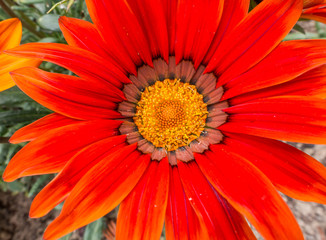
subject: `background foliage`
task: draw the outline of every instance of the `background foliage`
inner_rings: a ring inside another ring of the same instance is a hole
[[[0,21],[10,18],[18,18],[22,21],[23,27],[22,43],[35,42],[47,42],[66,43],[59,27],[58,20],[59,16],[64,16],[73,17],[86,20],[90,20],[84,0],[72,1],[30,0],[0,0]],[[50,111],[26,96],[17,86],[5,91],[0,93],[0,176],[2,176],[4,170],[9,161],[13,156],[24,144],[9,144],[8,141],[10,137],[16,130],[50,113]],[[10,183],[7,183],[0,179],[0,190],[15,193],[23,192],[29,197],[33,196],[49,181],[54,177],[51,175],[44,175],[42,176],[26,177]],[[84,239],[90,240],[97,239],[101,239],[104,226],[104,220],[100,219],[86,226],[84,233]],[[71,74],[70,72],[58,66],[48,62],[44,62],[41,66],[42,70]],[[71,233],[61,239],[67,240],[71,237]],[[60,204],[57,208],[61,208]]]

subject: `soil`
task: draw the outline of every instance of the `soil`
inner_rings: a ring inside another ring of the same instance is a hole
[[[54,218],[58,216],[60,212],[58,210],[54,210],[42,218],[34,219],[29,218],[29,209],[33,198],[28,198],[22,193],[14,195],[9,192],[4,192],[0,191],[0,240],[43,240],[42,236],[47,226],[51,223]],[[114,240],[115,234],[115,225],[117,210],[115,209],[110,213],[105,216],[105,220],[107,223],[107,227],[105,230],[101,240]],[[72,233],[69,240],[83,240],[83,237],[85,228],[81,228]]]
[[[14,195],[8,192],[0,192],[0,240],[41,240],[43,232],[48,224],[55,218],[56,214],[55,212],[49,214],[45,217],[38,219],[31,219],[28,214],[30,205],[31,203],[31,199],[29,199],[22,193]]]

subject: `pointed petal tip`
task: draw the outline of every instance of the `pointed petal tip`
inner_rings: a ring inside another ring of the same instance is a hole
[[[68,17],[64,16],[60,16],[58,20],[59,24],[68,19],[70,19]]]
[[[18,140],[18,136],[17,138],[15,134],[17,133],[15,133],[10,137],[9,142],[9,143],[14,144],[20,143],[19,138]]]
[[[17,176],[13,176],[15,175],[7,169],[9,168],[7,167],[4,172],[2,177],[5,182],[11,182],[15,181],[18,177]]]
[[[49,212],[54,209],[52,209],[48,211],[46,210],[45,212],[44,210],[39,208],[36,204],[35,197],[33,201],[31,204],[29,214],[29,218],[39,218],[43,217],[49,213]]]
[[[33,203],[30,208],[29,214],[29,218],[39,218],[43,216],[41,215],[36,213],[32,208]]]
[[[18,31],[20,30],[21,32],[22,25],[21,21],[17,18],[9,18],[11,19],[7,19],[0,22],[0,26],[3,25],[7,26],[7,28],[3,28],[7,31],[8,31],[8,28],[16,29],[13,31]]]
[[[11,18],[3,21],[5,22],[9,25],[20,25],[21,23],[21,21],[17,18]]]

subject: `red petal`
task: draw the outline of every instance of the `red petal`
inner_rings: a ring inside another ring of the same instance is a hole
[[[164,13],[164,4],[162,0],[129,0],[127,1],[136,17],[143,30],[146,37],[150,45],[151,51],[153,57],[162,57],[167,63],[169,59],[169,45],[167,23],[167,17]],[[144,48],[144,46],[141,47]]]
[[[117,104],[111,101],[121,101],[122,97],[117,96],[114,89],[107,88],[107,93],[105,94],[99,92],[96,85],[92,88],[92,81],[88,81],[72,76],[54,73],[50,73],[34,68],[22,68],[11,73],[12,76],[16,83],[25,93],[38,102],[48,108],[63,115],[73,118],[86,120],[100,118],[117,118],[122,116],[115,109],[117,108]],[[120,90],[117,91],[123,94]]]
[[[290,31],[297,21],[301,13],[302,7],[302,0],[275,0],[273,1],[264,1],[252,10],[242,22],[233,29],[234,30],[224,37],[214,55],[208,65],[206,71],[214,71],[217,75],[225,74],[225,78],[230,79],[244,72],[257,63],[273,50]]]
[[[242,20],[248,13],[250,0],[225,0],[223,10],[222,17],[220,22],[216,33],[209,49],[203,61],[206,66],[210,60],[215,52],[218,46],[222,40],[229,32],[233,30],[238,23],[242,21]]]
[[[168,191],[169,181],[168,183],[169,175],[169,164],[166,158],[159,162],[155,161],[151,161],[147,170],[130,194],[124,199],[119,208],[119,211],[117,223],[116,238],[119,239],[145,239],[143,240],[159,239],[161,235],[162,231],[167,203]]]
[[[282,123],[269,121],[258,121],[250,120],[246,121],[244,120],[238,121],[232,120],[232,121],[219,127],[220,130],[228,132],[242,133],[247,134],[280,140],[316,144],[326,144],[326,127],[322,126],[311,125],[305,124]]]
[[[303,5],[304,9],[308,8],[324,3],[326,3],[326,1],[324,0],[303,0]]]
[[[83,49],[63,44],[51,43],[28,43],[6,51],[8,54],[21,57],[36,58],[55,63],[72,71],[78,75],[87,79],[97,79],[111,84],[114,89],[122,87],[123,83],[130,83],[130,81],[125,74],[116,63],[114,63],[98,55]]]
[[[176,19],[176,38],[175,47],[176,63],[183,59],[193,59],[196,68],[199,66],[210,46],[220,21],[222,14],[224,1],[196,0],[179,0],[178,5]]]
[[[112,47],[108,47],[95,26],[95,25],[87,21],[63,16],[59,18],[59,22],[60,28],[65,38],[69,45],[79,47],[95,53],[103,57],[114,61],[126,71],[133,74],[136,74],[136,66],[129,60],[131,62],[127,62],[121,58],[121,54],[117,54]]]
[[[286,82],[312,69],[325,63],[326,59],[326,40],[299,40],[297,41],[290,41],[281,43],[276,49],[255,66],[246,72],[232,79],[226,79],[223,74],[219,80],[221,84],[226,82],[225,87],[227,90],[224,95],[223,100],[244,93],[271,86]]]
[[[88,10],[94,23],[107,43],[108,48],[113,51],[118,55],[123,55],[122,59],[130,61],[130,58],[137,65],[141,65],[142,61],[149,65],[152,65],[152,58],[149,46],[146,36],[137,18],[136,14],[128,3],[123,0],[108,1],[102,0],[86,0]]]
[[[203,239],[210,239],[205,225],[203,224],[202,219],[199,219],[191,206],[189,201],[184,192],[179,175],[178,168],[170,166],[169,195],[166,216],[165,225],[166,235],[166,239],[170,240],[174,240]]]
[[[117,206],[130,192],[135,186],[145,171],[150,161],[150,155],[142,155],[137,151],[130,153],[132,149],[135,150],[136,144],[124,148],[112,156],[109,162],[100,162],[91,169],[78,183],[74,188],[65,202],[61,214],[48,226],[43,237],[47,240],[57,239],[76,229],[86,225],[105,215]]]
[[[195,157],[196,161],[206,177],[214,187],[234,208],[245,216],[255,227],[262,235],[266,239],[290,239],[303,240],[303,236],[297,223],[289,208],[279,195],[274,187],[267,177],[262,174],[259,170],[237,155],[232,154],[227,147],[221,145],[211,145],[211,151],[207,151],[206,155],[196,154]]]
[[[12,158],[7,167],[3,175],[3,179],[6,181],[13,181],[18,178],[24,176],[58,172],[63,168],[70,158],[83,148],[97,141],[117,134],[117,129],[121,123],[120,121],[106,120],[100,120],[98,121],[86,121],[50,130],[44,135],[29,143]]]
[[[232,108],[225,109],[226,112],[231,113],[227,123],[218,128],[223,131],[241,133],[288,141],[311,143],[326,143],[326,101],[322,99],[310,97],[290,96],[281,96],[270,98],[260,99],[231,107]]]
[[[277,97],[263,98],[241,104],[236,105],[225,109],[223,111],[229,114],[246,114],[254,113],[255,114],[262,114],[267,113],[274,114],[278,114],[278,113],[305,117],[309,117],[319,122],[326,117],[326,100],[312,97],[292,96],[275,96]]]
[[[187,163],[179,162],[178,167],[182,183],[187,197],[198,216],[202,218],[209,232],[210,239],[255,239],[253,234],[245,219],[222,197],[212,189],[210,185],[199,169],[198,165],[194,162]]]
[[[176,25],[176,17],[178,0],[161,0],[163,1],[163,5],[165,8],[165,12],[167,24],[168,34],[169,47],[169,51],[170,55],[174,55],[175,51],[175,45]]]
[[[126,137],[121,135],[98,141],[83,149],[71,158],[60,173],[35,197],[32,203],[30,211],[30,217],[35,218],[41,217],[45,215],[66,198],[81,178],[94,166],[99,162],[106,162],[113,156],[115,151],[120,150],[127,144],[124,144]]]
[[[239,96],[229,100],[230,105],[234,105],[242,103],[248,101],[260,98],[282,95],[312,96],[313,97],[326,98],[326,65],[323,65],[307,72],[292,80],[288,82],[274,86],[255,91],[245,94]]]
[[[15,132],[10,139],[10,143],[14,143],[14,144],[22,142],[35,140],[37,138],[41,136],[48,131],[55,129],[72,124],[79,123],[80,121],[74,119],[68,118],[62,115],[55,113],[46,116],[20,129]]]
[[[238,134],[227,134],[231,136],[224,139],[225,144],[230,147],[234,153],[238,154],[249,161],[263,172],[277,188],[277,189],[293,198],[305,201],[312,201],[325,204],[326,202],[326,168],[320,163],[308,155],[297,149],[281,142],[269,139]]]
[[[20,43],[22,35],[22,25],[19,19],[15,18],[9,18],[11,19],[7,19],[0,22],[0,51],[14,47],[18,46]]]
[[[303,10],[301,17],[301,18],[314,20],[317,21],[321,22],[325,24],[326,22],[326,8],[325,10],[326,5],[324,1],[324,4],[317,5],[313,7],[309,8]]]

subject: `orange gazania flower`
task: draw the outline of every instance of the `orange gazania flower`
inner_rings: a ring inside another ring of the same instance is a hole
[[[40,60],[31,59],[27,59],[14,57],[1,53],[2,51],[18,46],[20,43],[22,35],[22,25],[18,18],[11,18],[13,19],[8,19],[0,22],[0,91],[5,90],[15,85],[14,81],[11,78],[9,74],[10,71],[26,66],[38,66]]]
[[[302,18],[315,20],[326,24],[326,0],[304,0],[304,9],[302,13]]]
[[[277,191],[300,200],[326,203],[326,170],[320,163],[302,152],[278,140],[311,143],[326,143],[326,83],[326,41],[322,40],[281,42],[296,23],[302,12],[302,0],[266,0],[248,14],[249,1],[195,0],[180,1],[151,0],[86,0],[94,24],[81,20],[64,17],[60,18],[60,26],[69,45],[36,43],[23,45],[7,52],[12,55],[46,60],[68,68],[80,77],[51,73],[29,67],[11,73],[18,86],[32,98],[55,112],[17,131],[11,138],[12,144],[31,140],[10,162],[2,178],[9,182],[21,177],[40,174],[59,173],[34,199],[30,213],[30,217],[42,217],[63,200],[64,204],[61,214],[49,226],[45,232],[44,239],[56,239],[103,216],[119,205],[116,239],[159,239],[164,221],[167,239],[256,239],[244,218],[247,218],[266,239],[304,239],[293,215]]]

